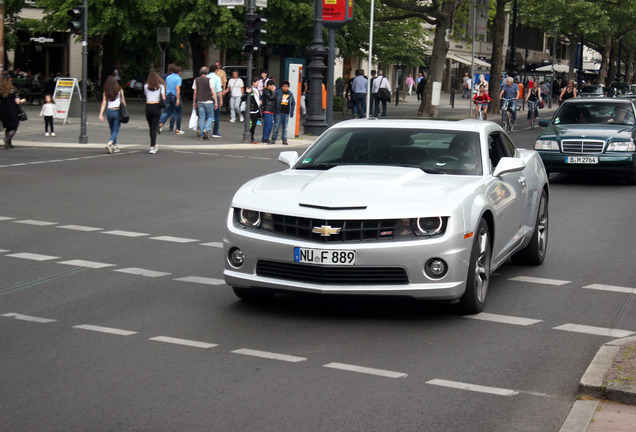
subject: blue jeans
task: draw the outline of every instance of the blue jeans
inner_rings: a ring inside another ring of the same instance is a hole
[[[165,100],[166,105],[160,118],[159,123],[162,125],[164,125],[167,119],[172,116],[175,112],[177,107],[176,106],[176,95],[172,93],[166,94],[166,102]]]
[[[375,118],[379,117],[380,105],[381,102],[382,106],[382,117],[386,117],[387,113],[386,108],[387,110],[387,101],[385,100],[381,100],[380,101],[379,96],[376,101],[374,116]]]
[[[170,123],[169,130],[172,131],[174,130],[175,120],[176,118],[176,128],[177,130],[181,130],[181,126],[182,112],[183,101],[181,97],[179,105],[175,105],[175,115],[170,119]]]
[[[111,133],[110,137],[110,141],[112,141],[113,145],[116,145],[117,140],[117,136],[120,128],[121,123],[120,118],[120,114],[118,109],[107,109],[107,118]]]
[[[274,114],[269,113],[265,112],[267,113],[263,113],[264,118],[262,142],[269,140],[273,127],[274,118]]]
[[[539,117],[538,105],[538,101],[533,101],[529,100],[528,103],[528,112],[527,117],[529,120],[532,112],[533,110],[535,113],[535,119],[538,119]]]
[[[507,106],[506,104],[510,103],[511,105],[512,112],[513,116],[513,121],[516,121],[517,111],[517,100],[515,99],[510,100],[506,99],[504,99],[504,103],[501,110],[502,114],[502,124],[504,120],[505,109],[506,111]]]
[[[353,93],[353,107],[352,112],[354,116],[363,117],[365,116],[366,108],[366,93]]]
[[[214,103],[201,103],[197,105],[197,109],[199,120],[199,129],[201,132],[206,131],[210,131],[214,117]]]
[[[282,125],[282,140],[285,141],[287,140],[287,127],[289,118],[289,114],[279,113],[274,114],[274,126],[272,136],[272,143],[276,140],[278,136],[279,129]]]
[[[221,112],[220,104],[216,103],[214,105],[215,109],[214,110],[214,120],[213,135],[219,135],[219,131]]]

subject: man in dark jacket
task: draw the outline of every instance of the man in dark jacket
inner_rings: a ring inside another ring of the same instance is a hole
[[[281,88],[276,90],[275,95],[275,105],[274,126],[271,143],[275,143],[278,135],[279,130],[282,124],[282,144],[287,146],[287,128],[289,117],[293,118],[295,110],[295,102],[293,94],[289,90],[290,85],[288,81],[283,81]]]
[[[276,102],[275,89],[276,91],[276,85],[274,79],[269,79],[263,91],[262,98],[262,110],[264,119],[263,130],[263,136],[261,142],[263,144],[270,144],[269,138],[271,134],[273,126]]]

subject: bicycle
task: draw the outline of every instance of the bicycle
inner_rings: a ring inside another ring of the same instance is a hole
[[[511,102],[515,99],[503,99],[505,108],[502,112],[502,124],[506,132],[513,132],[513,121],[514,117],[512,109],[512,104]]]
[[[484,106],[480,104],[476,104],[478,105],[478,109],[476,114],[475,115],[475,119],[478,120],[485,120]]]
[[[342,113],[344,116],[348,116],[350,114],[351,110],[351,101],[349,96],[347,95],[345,95],[343,99],[342,106]]]
[[[530,126],[531,129],[534,129],[536,120],[537,112],[538,101],[530,101],[529,99],[528,103]]]

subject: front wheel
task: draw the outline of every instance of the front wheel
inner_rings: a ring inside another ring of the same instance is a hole
[[[479,224],[474,237],[466,283],[466,289],[460,300],[463,313],[468,314],[476,314],[482,312],[484,307],[488,289],[490,277],[491,249],[491,243],[489,230],[486,222],[483,218]]]

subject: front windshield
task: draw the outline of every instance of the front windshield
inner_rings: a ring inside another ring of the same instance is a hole
[[[482,175],[481,156],[478,133],[468,132],[410,129],[387,128],[353,129],[333,129],[327,132],[303,157],[295,166],[296,169],[327,169],[342,165],[368,165],[413,167],[434,174]]]
[[[617,102],[600,102],[578,103],[571,103],[563,105],[557,114],[553,122],[555,125],[564,124],[583,124],[587,123],[598,124],[608,124],[635,125],[634,113],[632,109],[632,105],[628,102]]]

